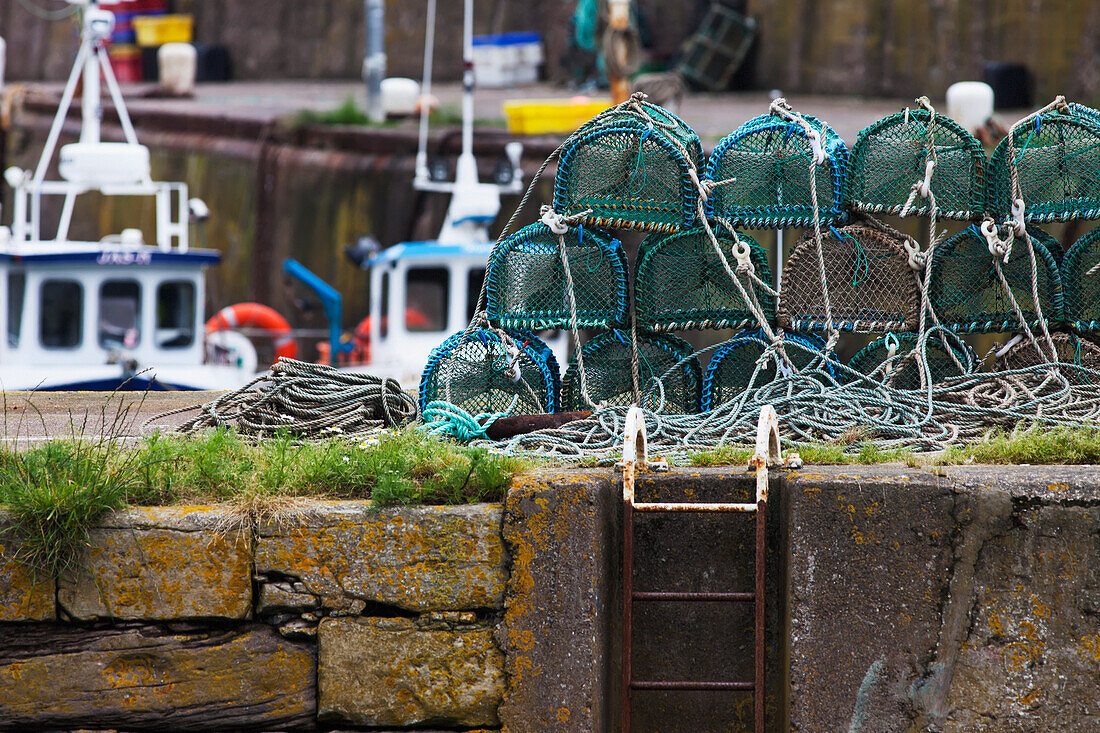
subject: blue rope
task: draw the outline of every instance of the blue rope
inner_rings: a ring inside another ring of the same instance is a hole
[[[489,439],[485,430],[498,419],[509,415],[518,402],[519,395],[516,395],[506,411],[495,413],[480,413],[475,416],[460,407],[444,400],[437,400],[428,404],[422,412],[423,430],[436,437],[448,436],[462,442],[469,442],[476,439]]]

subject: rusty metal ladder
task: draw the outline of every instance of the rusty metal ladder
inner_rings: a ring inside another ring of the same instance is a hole
[[[632,692],[636,690],[731,691],[753,692],[754,700],[754,728],[756,733],[764,733],[765,691],[764,676],[765,586],[765,512],[768,490],[768,465],[801,465],[798,455],[793,452],[785,463],[781,460],[776,412],[772,406],[768,405],[761,410],[755,451],[748,464],[756,470],[756,503],[664,503],[635,501],[635,470],[668,468],[662,461],[649,462],[643,412],[634,406],[627,414],[622,465],[623,477],[623,588],[621,700],[623,733],[630,733]],[[634,590],[634,512],[684,512],[755,513],[755,589],[751,592],[639,592]],[[658,681],[634,680],[632,667],[633,607],[635,601],[724,602],[754,604],[754,677],[752,681]]]

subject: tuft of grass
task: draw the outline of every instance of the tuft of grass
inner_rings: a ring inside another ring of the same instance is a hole
[[[293,126],[302,127],[313,125],[325,125],[364,126],[390,128],[399,125],[400,121],[395,119],[376,123],[372,121],[353,96],[349,95],[340,105],[332,109],[322,111],[307,109],[300,110],[289,120]],[[462,125],[462,109],[457,106],[445,106],[432,111],[429,118],[430,122],[435,125]],[[474,128],[505,128],[506,120],[501,117],[496,118],[478,118],[474,120]]]
[[[980,442],[950,448],[937,456],[933,462],[937,465],[955,465],[968,463],[987,464],[1026,464],[1039,465],[1062,464],[1100,464],[1100,428],[1041,427],[1032,425],[1021,427],[1009,432],[1001,431],[993,432]]]
[[[298,112],[293,121],[298,125],[303,126],[319,124],[326,125],[370,125],[370,120],[366,113],[361,109],[353,96],[349,95],[339,106],[331,110],[319,111],[306,109]]]
[[[120,396],[111,395],[104,403],[98,415],[86,414],[80,425],[73,420],[68,438],[36,445],[23,451],[7,450],[0,452],[0,503],[9,513],[9,521],[5,531],[17,538],[16,560],[58,576],[74,566],[89,539],[89,529],[104,513],[122,508],[128,494],[138,481],[137,455],[119,451],[124,435],[132,426],[134,415],[142,404],[129,404]],[[94,438],[86,438],[90,428],[98,435]],[[18,424],[12,434],[18,436]],[[5,433],[10,428],[5,420]]]
[[[217,502],[230,505],[233,524],[262,516],[274,517],[308,498],[370,499],[376,507],[419,504],[459,504],[502,500],[514,475],[529,466],[525,461],[439,440],[415,429],[387,433],[362,441],[335,438],[322,441],[303,441],[287,433],[259,442],[247,442],[230,429],[221,428],[196,437],[155,433],[135,444],[124,444],[120,439],[50,441],[26,450],[0,450],[0,503],[11,515],[9,530],[18,537],[18,560],[57,575],[74,566],[88,541],[90,528],[106,512],[127,506]]]
[[[805,463],[815,465],[844,465],[859,464],[870,465],[894,462],[902,462],[915,467],[918,459],[911,451],[899,449],[883,449],[867,441],[854,445],[841,445],[833,443],[815,443],[784,446],[786,452],[797,451]],[[690,464],[697,467],[716,466],[746,465],[754,450],[743,446],[721,446],[715,450],[691,454],[689,460]]]

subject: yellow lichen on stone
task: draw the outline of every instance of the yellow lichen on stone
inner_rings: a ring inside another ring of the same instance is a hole
[[[224,512],[206,507],[142,508],[112,516],[90,532],[90,542],[77,567],[59,578],[58,602],[72,618],[89,620],[99,618],[159,620],[200,617],[247,618],[251,610],[251,533],[246,527],[219,532],[219,523],[224,521]]]

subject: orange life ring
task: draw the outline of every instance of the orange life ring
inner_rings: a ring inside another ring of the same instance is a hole
[[[291,333],[291,327],[284,317],[270,307],[255,302],[244,302],[225,307],[207,321],[204,327],[207,333],[238,328],[259,328],[270,332],[274,342],[276,358],[297,358],[297,344]]]

